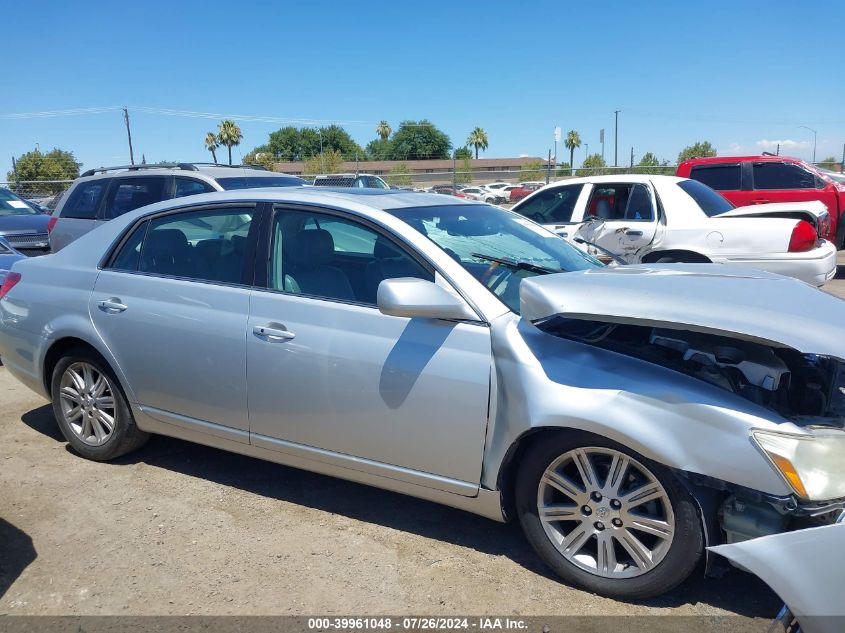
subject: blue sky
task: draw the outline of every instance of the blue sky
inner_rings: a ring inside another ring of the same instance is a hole
[[[486,156],[545,155],[553,143],[553,127],[578,130],[591,152],[599,150],[599,129],[606,128],[605,159],[613,162],[613,111],[619,108],[619,162],[627,162],[632,145],[637,158],[648,150],[673,161],[682,147],[698,140],[711,140],[722,154],[758,153],[782,142],[782,152],[810,159],[813,135],[801,125],[818,130],[817,157],[841,156],[845,135],[845,73],[842,62],[845,3],[838,1],[585,2],[376,2],[166,2],[17,2],[4,5],[4,87],[0,101],[0,181],[11,166],[11,158],[35,147],[71,149],[86,167],[129,162],[122,114],[116,111],[70,116],[9,118],[9,114],[129,106],[136,154],[149,160],[211,160],[202,139],[220,120],[139,112],[136,107],[341,123],[362,146],[372,139],[377,121],[428,118],[462,145],[473,126],[484,127],[491,141]],[[235,158],[266,141],[268,133],[285,123],[240,119],[244,140]],[[586,148],[575,154],[579,164]]]

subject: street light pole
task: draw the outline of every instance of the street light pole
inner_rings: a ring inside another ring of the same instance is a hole
[[[816,149],[817,131],[807,126],[801,125],[800,128],[806,129],[810,131],[814,134],[814,138],[813,153],[812,163],[815,164],[816,160]]]
[[[622,110],[614,110],[615,118],[615,124],[614,147],[614,167],[618,167],[618,115]]]

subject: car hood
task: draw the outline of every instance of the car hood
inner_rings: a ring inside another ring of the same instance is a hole
[[[838,632],[842,630],[845,605],[842,599],[842,588],[845,584],[845,569],[835,553],[845,551],[845,524],[835,524],[822,527],[811,528],[761,537],[737,543],[708,547],[710,551],[724,556],[736,564],[751,571],[772,588],[798,618],[805,633]]]
[[[814,218],[818,218],[827,211],[827,207],[822,202],[815,200],[810,201],[762,204],[739,207],[732,210],[712,217],[718,218],[733,217],[783,217],[792,218],[799,214],[807,214]]]
[[[18,215],[0,216],[0,235],[5,233],[28,232],[47,233],[47,226],[51,216],[43,214],[37,214],[35,215]]]
[[[523,280],[520,287],[521,316],[532,323],[557,316],[568,318],[694,331],[734,337],[777,347],[789,347],[804,353],[831,356],[845,361],[845,339],[842,335],[841,323],[845,322],[845,302],[798,280],[760,271],[715,264],[656,264],[592,269],[568,273],[537,276]]]

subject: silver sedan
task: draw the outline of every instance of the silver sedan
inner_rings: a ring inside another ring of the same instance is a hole
[[[133,211],[94,230],[58,253],[15,263],[0,289],[0,355],[11,374],[51,399],[59,427],[76,453],[93,460],[110,460],[142,446],[151,432],[171,436],[429,499],[498,520],[517,519],[537,553],[562,579],[598,593],[632,599],[657,595],[683,582],[711,545],[790,530],[812,520],[830,520],[844,508],[845,471],[843,303],[804,284],[780,276],[708,265],[606,267],[523,216],[484,204],[416,193],[294,188],[216,193],[172,200]]]

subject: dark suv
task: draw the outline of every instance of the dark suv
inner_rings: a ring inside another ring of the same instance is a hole
[[[168,199],[216,191],[252,188],[297,186],[307,184],[304,180],[294,176],[272,172],[257,166],[235,166],[201,163],[178,163],[172,164],[105,167],[84,172],[64,195],[49,221],[48,229],[50,245],[53,251],[57,251],[102,223],[134,209]]]

